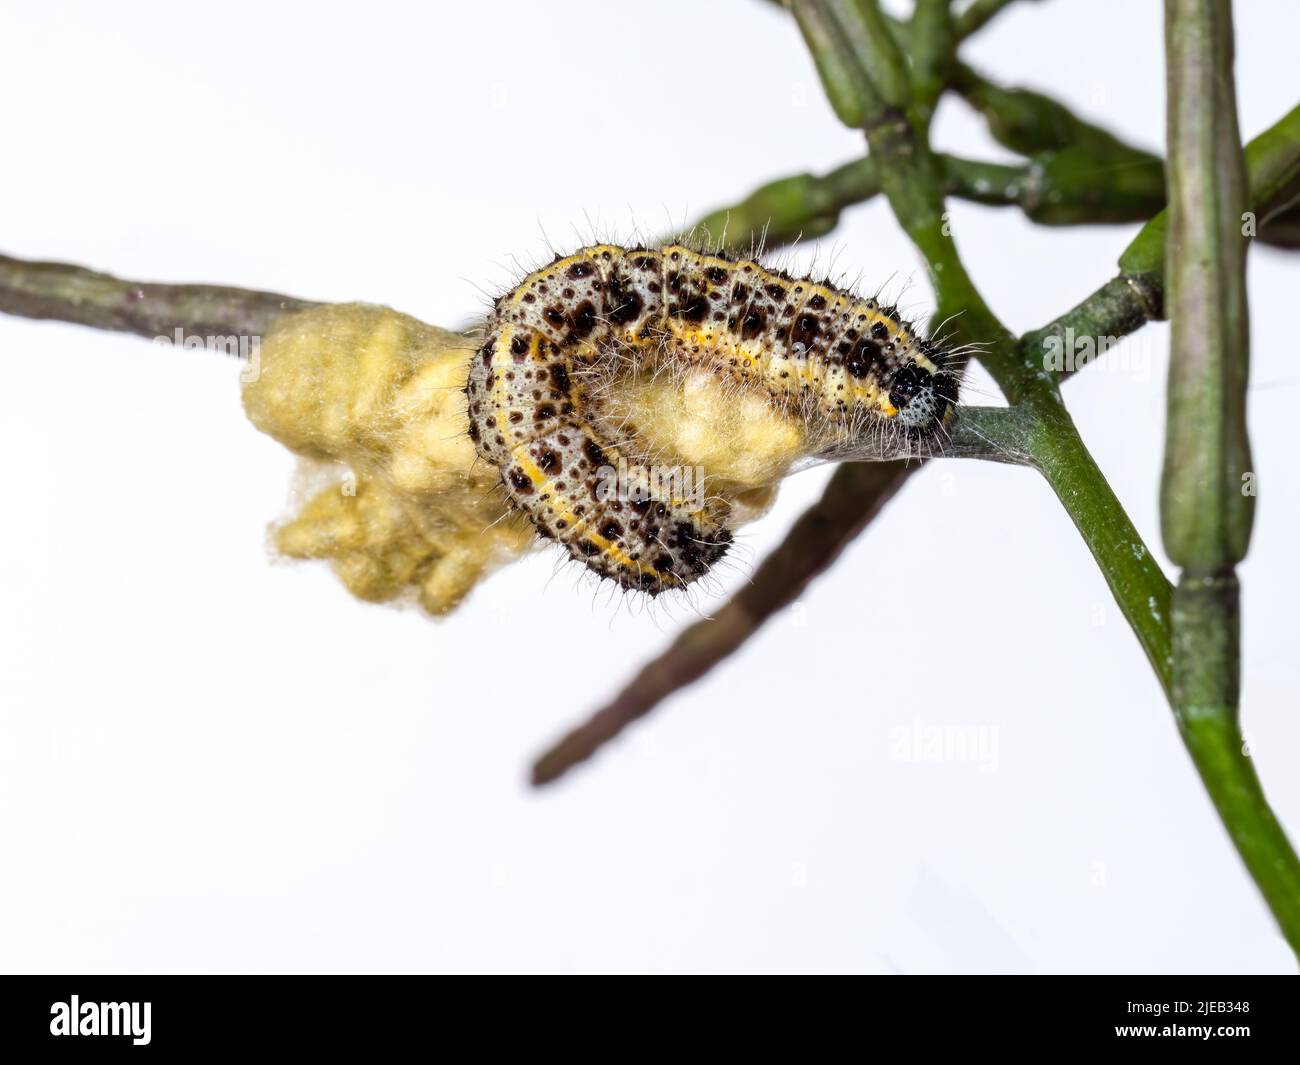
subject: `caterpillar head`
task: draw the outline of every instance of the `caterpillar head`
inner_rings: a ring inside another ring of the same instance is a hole
[[[896,423],[914,437],[928,435],[952,421],[958,394],[959,380],[954,372],[945,366],[942,356],[936,358],[932,353],[930,360],[935,369],[930,369],[916,361],[902,367],[890,383],[888,400],[897,410]]]

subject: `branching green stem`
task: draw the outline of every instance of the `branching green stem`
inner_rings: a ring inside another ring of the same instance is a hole
[[[946,195],[987,205],[1019,208],[1029,220],[1046,225],[1112,224],[1145,221],[1164,206],[1163,166],[1157,161],[1154,168],[1098,169],[1096,157],[1067,150],[1043,153],[1019,165],[990,163],[941,154],[937,156]],[[844,209],[868,201],[882,191],[873,158],[867,156],[848,163],[824,175],[798,174],[765,184],[738,203],[703,215],[691,229],[717,246],[741,255],[817,237],[835,230]]]
[[[980,357],[1012,404],[1030,409],[1037,423],[1032,440],[1033,457],[1081,532],[1163,686],[1179,708],[1182,645],[1171,645],[1171,587],[1081,442],[1057,391],[1058,378],[1011,339],[980,297],[948,236],[943,207],[943,183],[913,98],[895,87],[900,56],[875,0],[793,0],[792,9],[814,53],[829,31],[837,51],[817,58],[820,73],[834,77],[841,100],[836,113],[857,115],[876,163],[882,192],[929,266],[941,317],[963,308],[962,331],[979,330],[989,347]],[[1212,119],[1189,107],[1183,155],[1206,175],[1219,174],[1218,196],[1181,255],[1193,271],[1206,268],[1205,247],[1225,261],[1230,226],[1238,226],[1247,200],[1230,71],[1222,65],[1231,40],[1228,0],[1169,0],[1171,109],[1177,107],[1176,43],[1198,42],[1205,53],[1185,63],[1183,89],[1216,96],[1219,106]],[[1201,445],[1187,476],[1178,465],[1166,466],[1164,525],[1172,557],[1208,558],[1206,538],[1239,557],[1249,528],[1249,507],[1228,500],[1227,486],[1250,461],[1235,401],[1217,408],[1222,432],[1207,448],[1199,419],[1208,415],[1204,381],[1179,393],[1171,377],[1171,397],[1180,395],[1197,419],[1178,422],[1171,407],[1171,443],[1199,436]],[[1189,289],[1197,295],[1186,311],[1201,329],[1200,356],[1191,361],[1210,371],[1221,397],[1244,385],[1244,371],[1234,377],[1225,356],[1213,357],[1213,348],[1230,334],[1207,319],[1207,309],[1225,276],[1214,278],[1188,273]],[[1290,909],[1279,901],[1253,851],[1242,853],[1293,944],[1300,941],[1300,924],[1289,929]],[[1244,286],[1236,299],[1227,293],[1226,320],[1244,353]],[[1109,285],[1102,299],[1124,306],[1124,321],[1136,321],[1128,301],[1143,292],[1141,284]],[[1207,521],[1196,519],[1193,486],[1215,485],[1219,510]],[[1289,889],[1295,856],[1287,847],[1267,852],[1276,884],[1278,863],[1287,868],[1281,878]],[[1219,806],[1224,818],[1268,808],[1260,801]],[[1206,683],[1204,655],[1186,667],[1203,687]],[[1177,125],[1171,116],[1171,168],[1179,164]],[[906,40],[913,55],[925,47],[914,24]],[[1088,316],[1115,310],[1094,303],[1074,313]],[[1181,180],[1177,172],[1170,177],[1170,200],[1176,204]],[[1225,709],[1236,692],[1223,691],[1211,702]],[[1172,12],[1182,6],[1184,19],[1202,21],[1188,30]],[[1149,281],[1154,261],[1140,263],[1138,274]],[[853,27],[871,30],[871,47],[861,47],[864,36]],[[1275,184],[1289,191],[1292,179],[1280,174]],[[1234,254],[1242,256],[1245,242],[1238,233]],[[1203,775],[1214,767],[1204,758],[1197,763]],[[1229,179],[1235,156],[1236,200]],[[1258,839],[1266,827],[1262,822],[1248,835]],[[1187,730],[1189,715],[1179,710],[1180,725]],[[1194,575],[1204,578],[1217,573],[1204,567]],[[810,22],[820,25],[820,34],[808,33]]]
[[[1015,0],[973,0],[955,20],[955,33],[958,40],[963,40],[982,29],[988,22]]]

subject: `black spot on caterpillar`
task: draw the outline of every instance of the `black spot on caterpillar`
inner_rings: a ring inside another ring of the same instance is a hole
[[[526,513],[542,536],[562,542],[574,558],[625,587],[654,593],[697,580],[725,554],[731,541],[726,500],[698,495],[661,497],[628,443],[618,446],[602,417],[599,382],[609,383],[617,366],[642,361],[695,366],[767,394],[775,410],[795,414],[807,429],[811,453],[831,455],[848,440],[867,437],[880,442],[880,457],[922,453],[952,417],[960,376],[949,355],[902,320],[894,309],[823,284],[680,245],[632,249],[596,244],[536,270],[497,301],[486,323],[481,356],[472,360],[467,386],[470,433],[480,456],[497,467],[511,502]],[[632,490],[612,498],[598,490],[602,472],[623,459],[633,473]]]

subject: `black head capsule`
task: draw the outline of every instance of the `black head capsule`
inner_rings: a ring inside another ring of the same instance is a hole
[[[935,376],[918,365],[911,364],[901,368],[895,376],[890,388],[889,402],[900,411],[896,417],[899,424],[909,430],[924,431],[935,426],[946,411],[949,404],[939,393]]]

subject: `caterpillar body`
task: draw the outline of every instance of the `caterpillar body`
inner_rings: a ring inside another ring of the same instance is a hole
[[[575,559],[625,587],[655,593],[697,580],[725,554],[731,541],[727,500],[718,496],[656,495],[644,474],[646,459],[609,418],[607,400],[629,368],[699,368],[766,396],[775,412],[795,416],[806,430],[809,454],[832,456],[851,441],[877,440],[880,458],[922,453],[951,419],[961,375],[951,356],[879,302],[760,265],[678,245],[631,249],[605,244],[586,247],[530,274],[497,301],[485,324],[485,341],[472,360],[466,387],[470,435],[480,456],[498,468],[507,495],[544,537],[561,542]],[[620,499],[599,491],[600,473],[623,461],[642,480]]]

